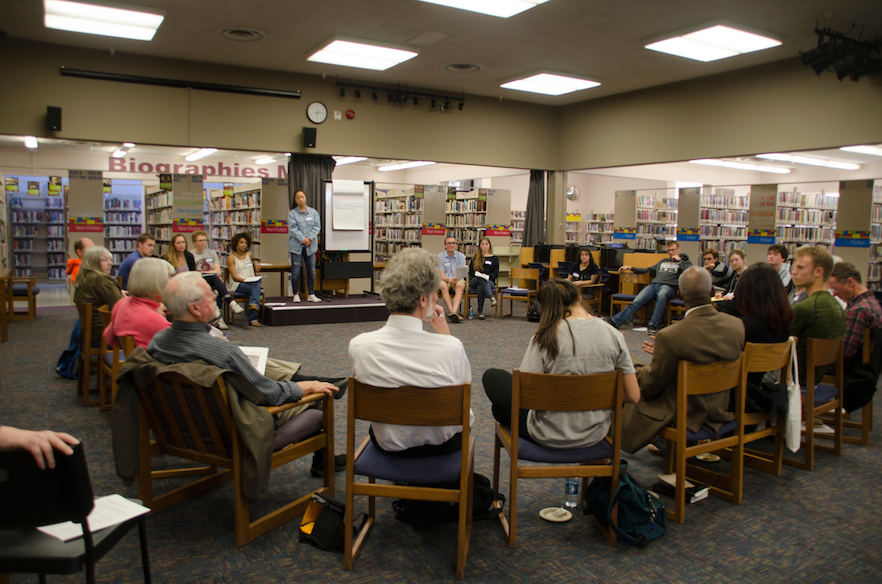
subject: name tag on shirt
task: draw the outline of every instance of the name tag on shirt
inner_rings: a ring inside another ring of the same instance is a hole
[[[580,274],[577,272],[573,272],[573,277],[575,278],[579,278]]]
[[[313,218],[310,216],[309,216],[305,218],[305,221],[310,222],[308,221],[313,221]]]
[[[488,260],[485,260],[485,265],[492,265],[492,261]]]

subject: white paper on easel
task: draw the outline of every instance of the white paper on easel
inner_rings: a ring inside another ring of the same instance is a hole
[[[94,508],[87,518],[90,529],[93,533],[114,525],[119,524],[138,516],[148,513],[150,509],[127,499],[117,494],[96,499]],[[64,542],[83,536],[81,525],[68,521],[40,527],[37,529]]]
[[[354,195],[352,194],[338,194],[335,192],[332,198],[332,207],[333,230],[348,230],[352,231],[363,230],[365,226],[364,216],[365,214],[365,202],[363,194]]]

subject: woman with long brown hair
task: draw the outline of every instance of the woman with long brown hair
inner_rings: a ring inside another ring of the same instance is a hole
[[[622,334],[601,319],[593,317],[582,304],[580,290],[570,282],[562,279],[552,279],[543,284],[538,295],[541,311],[541,318],[538,330],[532,339],[519,368],[523,372],[574,375],[598,373],[621,369],[624,374],[624,402],[631,403],[639,402],[640,392],[633,364]],[[519,414],[519,432],[521,437],[540,445],[552,448],[576,448],[592,446],[604,438],[610,428],[611,410],[568,412],[521,410]],[[492,405],[493,416],[499,422],[507,425],[511,423],[512,407],[512,373],[497,369],[488,369],[483,376],[483,385]]]
[[[478,248],[469,265],[469,288],[477,291],[478,315],[478,320],[484,320],[483,307],[485,298],[490,297],[492,306],[496,306],[497,301],[494,295],[499,269],[499,261],[492,251],[492,245],[488,237],[481,237]]]
[[[180,232],[173,235],[167,252],[162,257],[171,264],[177,273],[188,271],[196,271],[196,268],[194,256],[187,249],[187,243],[186,236]]]

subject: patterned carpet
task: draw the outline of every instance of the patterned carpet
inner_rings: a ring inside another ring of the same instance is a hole
[[[519,486],[518,546],[509,551],[496,520],[475,523],[466,570],[466,582],[582,582],[593,579],[617,582],[720,581],[759,582],[882,582],[882,502],[870,493],[882,480],[879,432],[868,447],[845,445],[841,458],[819,453],[812,474],[785,466],[780,478],[746,469],[744,503],[739,507],[713,497],[688,507],[684,526],[669,524],[668,534],[645,549],[610,548],[587,516],[562,524],[547,523],[537,516],[539,509],[562,502],[563,479],[525,480]],[[453,582],[457,531],[454,523],[414,527],[395,521],[386,499],[378,502],[378,522],[352,572],[342,570],[342,556],[298,543],[298,522],[291,522],[239,549],[233,541],[232,486],[228,485],[148,518],[152,573],[156,582],[377,582]],[[137,496],[137,487],[123,487],[114,472],[110,441],[110,414],[83,408],[76,395],[76,384],[54,374],[54,364],[67,344],[76,313],[72,308],[40,309],[37,320],[12,323],[9,342],[0,347],[0,422],[20,427],[65,430],[85,441],[95,493]],[[479,379],[488,367],[516,368],[537,325],[525,321],[523,307],[516,307],[514,319],[463,322],[450,328],[465,344],[472,366],[477,455],[476,470],[490,477],[492,470],[493,423],[489,405]],[[347,343],[354,335],[381,327],[380,323],[251,328],[238,321],[230,338],[243,344],[269,346],[271,356],[304,362],[303,372],[342,377],[349,374]],[[101,582],[142,582],[137,537],[130,535],[98,565],[97,576]],[[304,460],[274,472],[267,496],[258,511],[316,485]],[[629,456],[633,474],[648,487],[662,469],[662,460],[643,451]],[[346,407],[343,399],[336,404],[336,449],[343,453]],[[645,333],[624,331],[635,358],[649,361],[640,349]],[[80,582],[83,575],[51,578],[53,582]],[[13,575],[12,582],[36,582],[36,576]],[[336,487],[342,496],[343,475],[338,473]]]

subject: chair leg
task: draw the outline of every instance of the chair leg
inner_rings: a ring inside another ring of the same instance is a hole
[[[147,538],[146,531],[145,520],[139,521],[139,535],[142,560],[142,568],[143,568],[145,584],[152,584],[152,577],[150,568]]]
[[[509,507],[509,524],[508,541],[510,549],[514,549],[516,542],[516,524],[517,502],[517,460],[512,460],[510,464]]]

